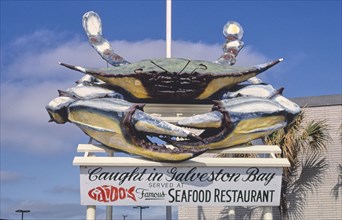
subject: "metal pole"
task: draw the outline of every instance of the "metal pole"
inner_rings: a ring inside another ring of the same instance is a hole
[[[235,211],[235,207],[231,206],[229,206],[228,209],[228,214],[227,212],[228,218],[228,220],[235,220],[235,215],[236,217]],[[235,156],[232,154],[227,154],[226,157],[231,158]]]
[[[166,58],[171,58],[171,51],[172,33],[172,0],[166,0]],[[170,206],[166,206],[166,220],[172,220],[172,207]]]
[[[232,206],[228,207],[228,214],[227,212],[228,216],[228,219],[231,220],[235,220],[235,207],[230,207]]]
[[[262,219],[265,220],[273,220],[273,216],[272,207],[264,207],[263,215]]]
[[[166,206],[166,220],[172,220],[172,206]]]
[[[263,214],[263,220],[273,220],[273,211],[272,207],[264,207]],[[266,143],[264,139],[262,138],[260,138],[260,141],[265,145]],[[264,157],[272,157],[272,155],[270,154],[265,154]]]
[[[113,218],[113,206],[106,206],[106,220],[112,220]],[[112,157],[114,156],[114,152],[109,152],[107,153],[108,157]]]
[[[86,220],[95,220],[96,218],[96,206],[92,205],[88,205],[90,206],[87,206],[86,215]]]
[[[172,1],[170,0],[166,0],[166,58],[171,58],[171,46],[172,36],[171,32],[172,22],[171,13],[172,15]]]
[[[106,209],[106,220],[112,220],[113,208],[112,206],[107,206]]]

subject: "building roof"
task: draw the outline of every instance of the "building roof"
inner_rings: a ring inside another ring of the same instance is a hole
[[[329,95],[315,96],[301,97],[295,98],[291,98],[291,100],[298,104],[301,107],[305,107],[303,106],[310,107],[329,106],[338,105],[342,105],[342,94],[339,94],[335,95]]]

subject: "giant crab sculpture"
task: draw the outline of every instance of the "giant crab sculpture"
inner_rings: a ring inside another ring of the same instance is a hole
[[[267,135],[290,124],[301,110],[297,105],[281,95],[283,89],[276,90],[270,85],[264,83],[255,76],[280,62],[282,59],[267,63],[250,67],[239,67],[233,66],[238,53],[243,46],[242,38],[243,32],[242,27],[237,22],[228,22],[224,27],[226,42],[223,47],[224,54],[215,62],[174,58],[144,60],[136,63],[130,63],[114,52],[110,44],[102,35],[102,25],[100,17],[93,11],[83,14],[83,26],[91,44],[101,57],[115,67],[100,69],[92,69],[61,63],[61,65],[86,74],[78,81],[76,86],[59,92],[60,96],[52,100],[46,107],[52,121],[61,124],[68,122],[73,123],[89,136],[107,147],[156,161],[163,161],[174,162],[187,160],[201,154],[207,150],[223,148],[242,144]],[[143,102],[180,103],[214,103],[212,111],[201,115],[197,115],[180,120],[176,123],[172,124],[150,115],[143,111],[144,104],[134,104]],[[193,134],[189,128],[202,130],[200,134]],[[155,136],[161,141],[152,141]]]

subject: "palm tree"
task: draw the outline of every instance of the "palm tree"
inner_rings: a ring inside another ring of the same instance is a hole
[[[286,220],[290,218],[299,219],[303,217],[302,215],[305,205],[306,198],[309,192],[312,192],[323,181],[324,173],[328,167],[328,163],[324,155],[326,146],[330,139],[326,122],[323,120],[311,121],[305,122],[304,117],[305,118],[303,111],[291,125],[276,132],[265,138],[265,143],[273,145],[277,145],[282,148],[282,152],[281,156],[288,159],[291,165],[290,167],[284,169],[282,182],[281,199],[281,203],[279,208],[281,216]]]
[[[282,181],[281,200],[279,208],[280,214],[284,220],[290,219],[301,219],[305,204],[306,198],[309,192],[313,192],[322,182],[324,176],[324,172],[328,169],[328,163],[326,157],[324,155],[326,147],[330,140],[330,136],[328,132],[328,126],[324,120],[319,120],[305,121],[305,116],[303,112],[301,112],[293,123],[287,127],[276,132],[264,138],[264,143],[271,145],[277,145],[281,147],[282,151],[281,155],[277,155],[289,160],[291,166],[284,169]],[[241,211],[245,214],[240,219],[251,219],[256,213],[262,213],[262,207],[249,207]],[[227,206],[221,213],[221,219],[227,219]],[[233,157],[254,157],[257,155],[234,154]],[[220,157],[226,157],[225,153],[217,156]]]

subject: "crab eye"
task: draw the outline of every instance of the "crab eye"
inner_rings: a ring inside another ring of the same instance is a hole
[[[84,29],[88,36],[93,36],[102,35],[102,25],[101,20],[98,14],[92,11],[91,11],[84,14],[82,22],[83,26]]]
[[[241,40],[243,36],[243,30],[242,26],[238,23],[234,21],[230,21],[226,23],[226,24],[223,28],[223,33],[225,37],[226,38],[231,41],[234,40]]]

